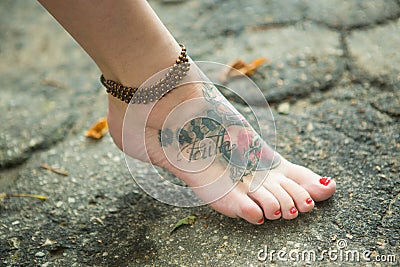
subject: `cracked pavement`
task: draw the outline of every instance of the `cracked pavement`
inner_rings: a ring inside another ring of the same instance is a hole
[[[83,134],[97,120],[106,115],[106,98],[98,80],[99,72],[92,61],[57,23],[35,1],[3,0],[0,4],[0,66],[2,95],[0,99],[0,193],[31,193],[49,196],[46,201],[24,198],[6,198],[0,205],[0,266],[269,266],[305,265],[322,266],[353,266],[355,261],[326,258],[310,262],[283,261],[277,258],[260,260],[259,250],[280,250],[300,252],[314,249],[320,256],[321,251],[338,249],[339,241],[345,244],[341,251],[355,250],[359,252],[369,251],[372,262],[357,263],[369,266],[399,265],[400,259],[400,51],[400,0],[280,0],[229,1],[217,0],[195,1],[149,1],[175,37],[186,46],[192,59],[214,61],[227,64],[239,58],[249,61],[260,56],[270,59],[252,77],[270,104],[276,121],[277,131],[277,151],[290,160],[337,179],[338,191],[330,200],[317,204],[314,210],[292,221],[278,220],[254,226],[242,221],[224,217],[206,206],[191,208],[172,207],[159,202],[144,193],[131,177],[124,162],[124,155],[113,145],[109,135],[97,142],[86,139]],[[189,215],[196,215],[195,225],[181,227],[170,236],[170,231],[175,222]],[[68,171],[68,176],[62,176],[39,167],[43,163]],[[229,99],[246,115],[250,111],[236,97],[226,92]],[[259,98],[248,93],[249,104],[258,108]],[[384,256],[395,255],[395,262],[377,262]],[[138,162],[136,167],[146,175],[149,166]],[[282,104],[290,107],[284,112],[279,112]]]

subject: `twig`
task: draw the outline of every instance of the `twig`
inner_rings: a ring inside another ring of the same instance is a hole
[[[47,196],[41,195],[32,194],[22,193],[15,193],[13,194],[6,194],[6,197],[29,197],[38,199],[43,201],[47,199]]]
[[[47,196],[33,194],[21,193],[12,193],[10,194],[6,193],[2,192],[4,193],[0,193],[0,203],[7,197],[29,197],[38,199],[43,201],[47,199]]]
[[[63,170],[59,170],[52,167],[47,164],[41,164],[40,166],[41,168],[49,170],[57,174],[63,175],[64,176],[68,176],[69,172],[68,174],[68,171]]]

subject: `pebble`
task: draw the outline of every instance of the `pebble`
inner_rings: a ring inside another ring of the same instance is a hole
[[[314,129],[313,125],[310,121],[307,125],[307,131],[310,132]]]
[[[346,237],[351,240],[352,238],[353,240],[353,235],[349,234],[346,234]]]
[[[37,257],[44,257],[45,255],[46,254],[42,252],[38,252],[34,255]]]
[[[289,114],[290,110],[290,104],[288,102],[285,102],[281,103],[278,107],[278,111],[280,114],[284,114],[285,115]]]

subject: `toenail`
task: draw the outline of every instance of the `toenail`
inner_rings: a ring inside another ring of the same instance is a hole
[[[294,207],[293,206],[290,210],[290,214],[296,214],[297,213],[297,209]]]
[[[281,213],[281,212],[282,211],[278,210],[273,214],[278,215],[282,214]]]
[[[261,218],[260,221],[259,219],[257,223],[260,224],[264,222],[264,218]]]
[[[326,186],[331,182],[332,178],[330,177],[322,177],[319,181],[322,185]]]
[[[310,204],[314,201],[310,198],[307,198],[306,201],[307,204]]]

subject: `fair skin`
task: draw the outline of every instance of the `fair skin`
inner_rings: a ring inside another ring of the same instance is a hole
[[[126,0],[72,0],[68,1],[56,0],[38,0],[47,9],[93,59],[105,77],[128,86],[138,87],[155,73],[172,65],[182,49],[162,23],[146,1]],[[172,91],[160,99],[150,112],[149,105],[141,104],[134,106],[135,112],[150,113],[147,123],[129,123],[129,129],[124,129],[124,135],[133,137],[123,143],[122,138],[123,120],[128,104],[108,95],[108,120],[110,133],[116,145],[131,156],[143,161],[148,161],[165,168],[190,186],[195,186],[211,181],[204,178],[222,175],[221,169],[233,169],[229,162],[224,162],[224,155],[217,155],[218,160],[203,171],[195,173],[183,171],[166,160],[163,147],[169,145],[160,143],[160,133],[166,130],[172,132],[179,128],[192,136],[194,127],[205,129],[204,134],[209,136],[220,129],[220,125],[210,125],[208,121],[195,119],[183,125],[176,120],[177,125],[171,125],[166,129],[163,124],[168,115],[181,103],[199,97],[203,102],[192,111],[199,117],[205,116],[216,109],[214,98],[228,107],[229,104],[217,89],[201,85],[185,85]],[[336,189],[335,181],[326,179],[306,168],[289,162],[278,154],[281,163],[269,172],[259,169],[252,172],[253,175],[266,177],[261,186],[254,191],[249,189],[250,178],[246,176],[242,177],[235,187],[222,197],[212,201],[207,201],[213,197],[200,190],[194,191],[213,208],[226,216],[242,218],[253,224],[262,224],[265,218],[272,220],[280,218],[293,219],[301,212],[307,212],[313,209],[315,201],[322,201],[332,196]],[[246,122],[235,109],[230,111],[237,119],[237,123],[228,129],[230,136],[229,141],[231,146],[238,146],[242,138],[258,144],[260,151],[266,151],[263,155],[270,153],[271,149]],[[145,129],[146,148],[140,143],[135,143],[135,137]],[[179,140],[180,144],[186,147],[204,140],[190,139]],[[180,146],[176,146],[178,150],[174,152],[187,156],[182,148],[179,152]],[[266,157],[254,154],[260,162]],[[143,150],[148,151],[149,159],[143,156]],[[223,177],[229,185],[232,177]]]

